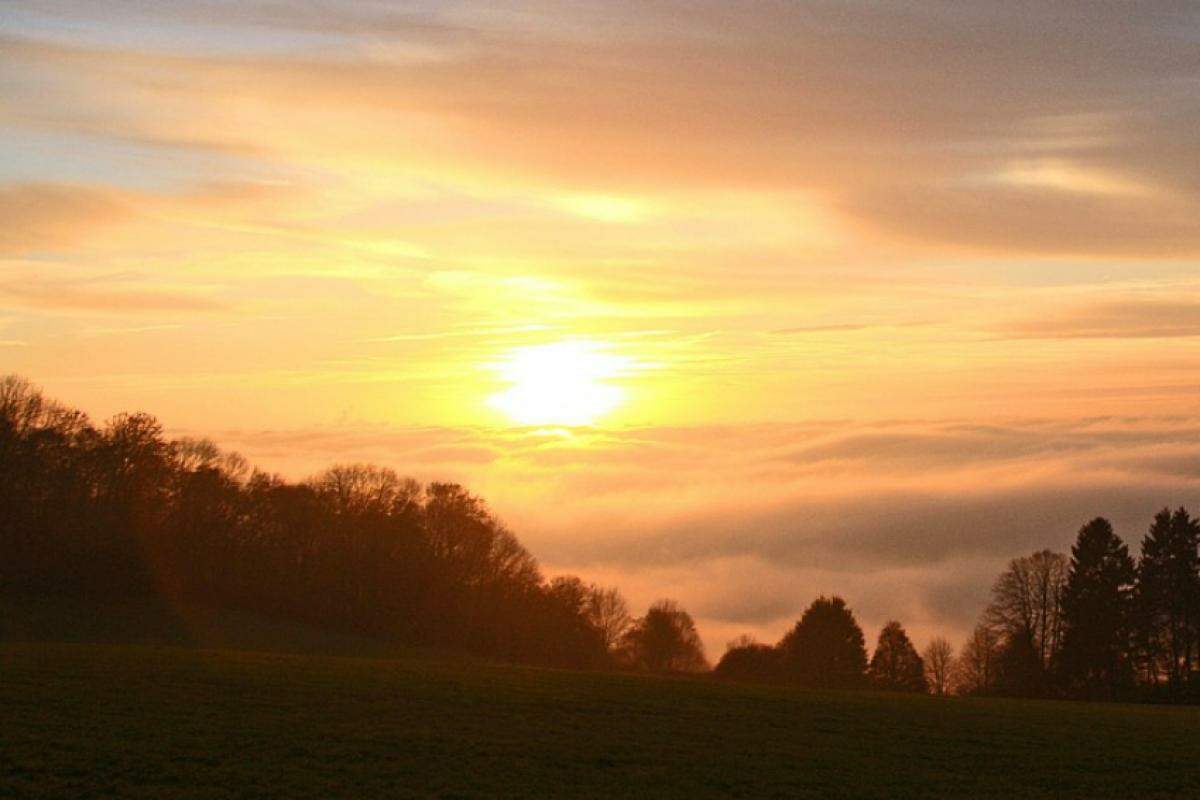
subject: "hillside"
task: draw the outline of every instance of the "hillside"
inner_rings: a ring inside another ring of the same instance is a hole
[[[972,797],[1181,797],[1200,793],[1200,711],[1194,709],[804,692],[788,689],[494,665],[424,657],[381,659],[256,653],[139,645],[9,643],[0,646],[0,796],[18,798],[112,796],[152,798],[418,796],[655,796]]]

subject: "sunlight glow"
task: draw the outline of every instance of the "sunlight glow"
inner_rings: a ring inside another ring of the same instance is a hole
[[[567,199],[564,203],[567,210],[578,216],[606,223],[633,223],[641,221],[647,214],[648,210],[645,204],[637,199],[606,195],[577,195]]]
[[[605,382],[628,373],[634,365],[632,359],[611,353],[603,343],[584,340],[568,340],[549,344],[519,348],[500,361],[491,365],[512,387],[491,396],[487,402],[521,425],[590,425],[625,401],[625,390]]]
[[[1121,196],[1140,196],[1148,194],[1148,187],[1113,174],[1060,161],[1053,160],[1013,164],[995,177],[1001,182],[1014,185],[1045,188],[1074,193]]]

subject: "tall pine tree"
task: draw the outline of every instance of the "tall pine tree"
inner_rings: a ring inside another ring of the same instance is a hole
[[[1063,595],[1063,642],[1058,667],[1059,678],[1068,693],[1094,698],[1118,696],[1132,684],[1133,670],[1130,658],[1131,638],[1131,607],[1135,568],[1127,547],[1115,534],[1110,523],[1105,518],[1095,518],[1081,528],[1072,551],[1068,576]]]
[[[1188,680],[1196,663],[1198,635],[1200,631],[1200,578],[1197,549],[1200,542],[1200,523],[1192,519],[1184,508],[1179,508],[1173,513],[1165,508],[1157,514],[1143,543],[1138,570],[1137,605],[1140,642],[1147,679],[1152,683],[1165,679],[1175,692]]]

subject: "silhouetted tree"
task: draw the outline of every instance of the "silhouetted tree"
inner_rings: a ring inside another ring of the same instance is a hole
[[[781,679],[781,655],[779,650],[773,646],[757,642],[753,637],[747,635],[738,638],[727,645],[727,649],[715,668],[714,673],[719,678],[732,680],[774,682]]]
[[[635,621],[625,635],[622,650],[625,662],[633,668],[658,673],[676,673],[699,672],[709,669],[702,645],[691,616],[671,600],[661,600],[650,607],[646,615]]]
[[[1158,513],[1142,543],[1135,600],[1144,671],[1149,682],[1167,681],[1173,691],[1178,691],[1197,663],[1197,648],[1200,637],[1200,566],[1197,549],[1200,538],[1200,524],[1191,518],[1185,509],[1179,508],[1173,513],[1166,508]]]
[[[950,689],[954,664],[953,649],[949,642],[941,637],[935,637],[924,650],[923,660],[927,682],[930,690],[933,694],[940,696],[947,694]]]
[[[925,693],[928,691],[924,664],[899,621],[889,621],[880,632],[875,650],[869,665],[869,675],[873,686],[882,690]]]
[[[1114,534],[1111,524],[1103,518],[1096,518],[1082,527],[1073,548],[1068,578],[1063,594],[1063,640],[1059,664],[1059,672],[1067,692],[1093,697],[1103,696],[1114,698],[1132,683],[1133,671],[1129,655],[1132,643],[1131,630],[1131,603],[1135,569],[1125,544]]]
[[[786,634],[778,645],[781,652],[783,672],[788,679],[804,686],[818,688],[859,688],[865,685],[867,661],[864,636],[852,613],[840,597],[827,598],[822,596],[812,603],[791,631]]]
[[[692,619],[674,603],[662,602],[633,622],[619,593],[565,575],[546,582],[532,556],[478,498],[456,483],[419,484],[390,470],[366,465],[339,465],[298,484],[250,468],[244,459],[202,439],[167,440],[158,421],[146,414],[122,414],[97,427],[84,414],[48,400],[25,379],[0,376],[0,594],[66,597],[97,602],[129,600],[206,604],[395,641],[461,649],[504,659],[569,667],[598,667],[619,659],[638,669],[691,672],[707,668]],[[1200,684],[1200,526],[1183,508],[1155,515],[1134,573],[1127,550],[1102,518],[1083,526],[1069,559],[1046,550],[1013,561],[996,582],[989,608],[952,666],[946,642],[935,640],[926,651],[925,672],[934,691],[1039,695],[1055,688],[1087,696],[1114,697],[1130,685],[1132,663],[1155,698],[1183,700]],[[774,649],[747,639],[732,643],[717,669],[721,677],[785,680],[816,687],[856,687],[865,684],[866,656],[861,630],[841,599],[821,597]],[[882,632],[870,673],[882,687],[916,688],[920,662],[899,625]]]
[[[608,664],[608,651],[605,645],[602,631],[595,626],[587,614],[587,605],[593,588],[574,576],[560,576],[551,581],[545,593],[546,608],[539,626],[542,636],[547,636],[547,643],[554,643],[554,648],[544,653],[544,660],[565,666],[590,667],[600,667]]]
[[[995,691],[1000,653],[1000,637],[992,628],[982,622],[974,630],[963,646],[959,656],[955,661],[953,680],[955,691],[960,694],[977,695],[988,694]]]
[[[1042,687],[1061,646],[1062,624],[1062,593],[1067,579],[1068,561],[1065,555],[1044,550],[1027,557],[1014,559],[994,584],[991,603],[985,613],[985,623],[1000,634],[1008,666],[1005,681],[1017,680],[1018,672],[1022,682],[1030,680]],[[1035,678],[1025,674],[1032,664],[1040,675]]]
[[[1003,640],[995,664],[994,692],[1001,695],[1016,697],[1039,697],[1047,695],[1049,675],[1041,664],[1039,650],[1030,633],[1025,630],[1019,630]]]
[[[571,610],[575,616],[582,620],[587,620],[586,611],[590,593],[590,587],[576,576],[566,575],[552,578],[547,588],[547,595],[555,599],[561,607]]]
[[[585,612],[592,625],[600,631],[605,648],[611,652],[616,649],[632,623],[632,619],[625,599],[616,587],[606,588],[593,585],[589,590],[585,606]]]
[[[165,440],[160,423],[147,414],[122,414],[98,430],[85,415],[50,402],[23,378],[0,378],[0,594],[69,595],[98,602],[143,599],[241,609],[321,627],[411,643],[453,647],[508,659],[566,666],[603,666],[609,659],[605,644],[621,633],[623,608],[619,595],[568,577],[545,583],[534,559],[476,496],[453,484],[420,485],[387,469],[364,465],[338,465],[299,485],[250,469],[245,460],[202,439]]]

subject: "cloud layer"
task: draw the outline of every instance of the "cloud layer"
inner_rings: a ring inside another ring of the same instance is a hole
[[[992,580],[1009,559],[1044,547],[1065,550],[1084,521],[1106,515],[1135,550],[1154,511],[1164,506],[1194,503],[1200,484],[1200,419],[1128,417],[1075,421],[1016,421],[987,425],[964,422],[819,423],[788,425],[560,432],[519,429],[502,435],[488,430],[393,429],[223,433],[220,439],[262,462],[301,476],[336,458],[387,464],[421,479],[461,480],[484,494],[551,571],[572,571],[618,584],[642,606],[662,595],[675,596],[697,613],[711,649],[746,629],[770,640],[780,635],[817,593],[842,592],[870,631],[897,616],[924,638],[939,632],[961,638],[985,604]]]
[[[81,4],[30,4],[52,21],[82,16],[92,36],[36,38],[18,22],[3,45],[14,88],[3,115],[15,127],[107,137],[156,147],[196,149],[339,169],[425,172],[433,179],[470,170],[478,181],[657,195],[665,190],[747,190],[808,195],[862,235],[932,249],[1147,257],[1194,255],[1200,242],[1195,106],[1197,9],[1185,3],[1145,3],[1133,18],[1121,4],[928,3],[893,7],[844,2],[747,4],[733,13],[720,4],[521,4],[513,8],[455,5],[441,11],[388,12],[369,3],[311,4],[288,14],[272,4],[165,5],[152,26],[130,6],[124,7],[134,35],[118,35]]]

